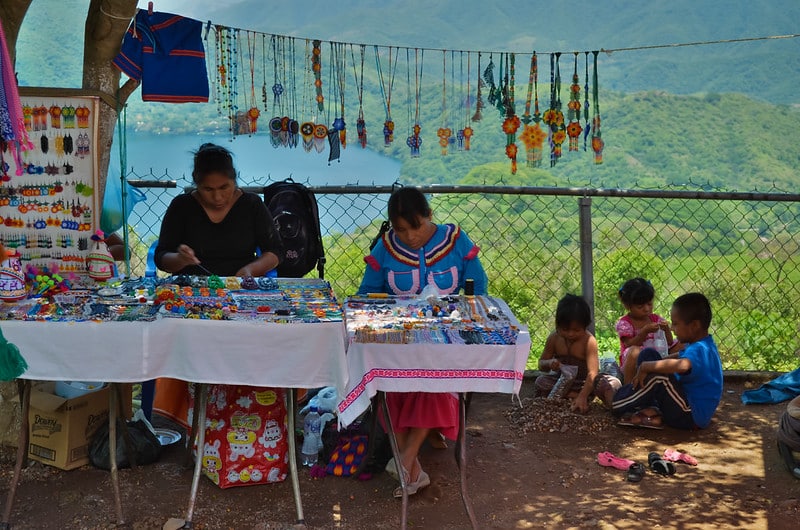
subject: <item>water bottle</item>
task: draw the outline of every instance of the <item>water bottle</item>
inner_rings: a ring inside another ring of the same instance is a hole
[[[302,465],[311,467],[316,464],[318,460],[318,454],[322,445],[321,438],[321,418],[317,411],[317,407],[312,406],[304,419],[304,437],[301,450],[302,456]]]

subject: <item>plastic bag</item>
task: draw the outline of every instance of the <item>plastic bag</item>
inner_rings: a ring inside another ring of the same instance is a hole
[[[119,175],[119,171],[109,167],[106,183],[100,222],[100,228],[107,235],[115,232],[120,229],[127,220],[123,219],[122,206],[122,190]],[[129,216],[135,205],[140,202],[148,200],[145,193],[129,184],[125,180],[126,200],[126,214]]]
[[[128,431],[132,440],[130,451],[134,456],[137,465],[143,465],[155,462],[160,458],[162,447],[158,439],[144,420],[127,422]],[[108,422],[104,422],[102,426],[98,429],[92,439],[89,449],[89,457],[92,465],[101,469],[110,470],[109,428]],[[116,461],[118,469],[131,467],[125,445],[122,427],[124,421],[118,417],[117,422]]]
[[[654,348],[658,351],[662,358],[664,358],[668,355],[669,351],[669,347],[667,341],[665,333],[661,328],[654,335]]]
[[[548,396],[549,399],[557,399],[564,398],[570,390],[577,375],[578,367],[574,365],[564,365],[562,364],[560,368],[561,375],[559,377]]]

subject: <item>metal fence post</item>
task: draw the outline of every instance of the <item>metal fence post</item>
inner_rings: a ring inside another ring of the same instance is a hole
[[[591,206],[592,201],[591,197],[582,197],[578,199],[579,209],[579,226],[580,248],[580,262],[582,291],[582,295],[589,305],[592,310],[592,315],[594,315],[594,285],[593,270],[592,241]],[[594,318],[589,327],[590,332],[595,333]]]

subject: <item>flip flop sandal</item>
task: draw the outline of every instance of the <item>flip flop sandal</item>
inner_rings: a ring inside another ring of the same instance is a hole
[[[609,452],[604,452],[602,453],[598,453],[597,458],[598,464],[605,467],[612,467],[619,470],[629,470],[631,466],[635,463],[634,461],[617,457]]]
[[[639,463],[633,463],[628,469],[626,477],[629,482],[640,482],[644,476],[645,472],[645,469],[643,465]]]
[[[657,452],[651,452],[648,456],[648,461],[650,469],[655,473],[665,476],[673,475],[676,471],[675,465],[671,462],[664,460]]]
[[[630,413],[626,413],[621,416],[617,423],[618,426],[627,426],[631,427],[638,426],[632,422],[632,419],[634,414],[629,412]]]
[[[637,412],[632,416],[631,421],[635,426],[651,429],[663,430],[663,420],[661,415],[648,415],[641,412]]]
[[[694,466],[698,465],[698,461],[692,456],[671,448],[664,451],[663,459],[672,462],[682,462]]]

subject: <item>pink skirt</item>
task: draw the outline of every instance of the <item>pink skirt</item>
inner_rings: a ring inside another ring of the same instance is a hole
[[[451,440],[456,440],[459,428],[458,399],[454,394],[446,393],[434,393],[412,392],[404,393],[386,392],[389,412],[395,432],[401,432],[411,428],[425,428],[436,429],[447,438]]]

